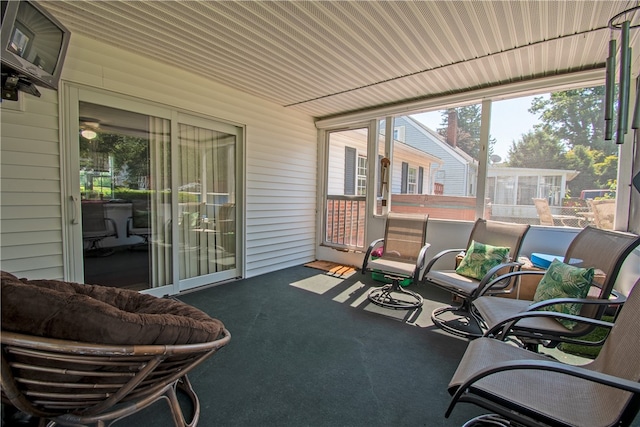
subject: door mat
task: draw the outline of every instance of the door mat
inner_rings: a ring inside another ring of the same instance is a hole
[[[343,277],[349,276],[357,270],[356,267],[350,266],[328,261],[317,260],[304,265],[307,267],[313,268],[325,271],[334,276]]]

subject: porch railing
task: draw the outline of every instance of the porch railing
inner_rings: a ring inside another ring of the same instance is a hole
[[[365,196],[351,196],[334,195],[327,196],[325,225],[325,244],[338,248],[361,250],[370,242],[365,243],[366,205]],[[403,195],[392,195],[392,204],[394,212],[429,214],[430,219],[443,219],[475,221],[475,197],[462,197],[431,195]],[[519,223],[540,224],[534,205],[507,205],[486,203],[485,208],[484,218]],[[556,225],[568,226],[581,228],[593,222],[588,207],[576,206],[552,206],[552,214],[560,217]]]
[[[326,217],[326,229],[325,242],[333,246],[361,249],[364,247],[366,208],[366,201],[365,196],[331,196],[327,196]]]

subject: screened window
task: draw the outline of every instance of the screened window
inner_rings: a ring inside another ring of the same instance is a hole
[[[360,194],[367,187],[362,181],[376,184],[378,200],[375,212],[382,215],[385,206],[396,212],[425,212],[432,218],[474,220],[479,213],[485,218],[523,223],[540,224],[533,198],[548,199],[553,215],[574,216],[576,221],[564,223],[579,227],[594,223],[588,196],[615,200],[617,183],[618,147],[615,142],[604,140],[604,86],[597,86],[468,105],[449,105],[438,110],[386,118],[378,121],[378,157],[374,177],[358,172],[357,153],[364,153],[366,149],[365,139],[357,150],[347,156],[354,169],[353,180],[345,190],[345,194]],[[481,132],[482,114],[485,107],[491,107],[491,121],[486,135]],[[394,120],[388,128],[394,130],[391,138],[385,138],[387,120]],[[478,182],[479,170],[486,170],[486,182]],[[476,200],[479,188],[484,190],[485,200]],[[383,168],[384,161],[388,161],[388,169]]]
[[[492,147],[492,163],[489,168],[488,176],[496,179],[494,201],[504,206],[492,206],[491,216],[497,219],[535,224],[539,224],[538,214],[533,204],[533,198],[542,198],[548,200],[552,215],[561,215],[574,218],[563,222],[568,225],[579,227],[595,223],[587,197],[580,197],[584,190],[597,189],[605,191],[615,190],[617,185],[618,146],[612,141],[604,140],[604,85],[510,99],[492,103],[490,134],[496,140]],[[599,198],[615,199],[615,191]]]

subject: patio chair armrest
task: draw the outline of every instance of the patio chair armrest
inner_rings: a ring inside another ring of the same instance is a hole
[[[131,230],[133,227],[133,216],[132,218],[131,216],[127,218],[126,229],[126,237],[132,237]]]
[[[483,295],[490,289],[502,290],[506,288],[511,281],[509,274],[520,270],[522,263],[515,261],[512,262],[502,263],[490,269],[481,280],[475,292],[476,294],[474,298],[478,296]],[[493,276],[499,271],[505,268],[509,268],[510,272],[499,276],[492,280]]]
[[[625,296],[617,292],[611,291],[614,295],[614,299],[609,298],[605,299],[597,298],[572,298],[568,297],[564,298],[557,298],[545,300],[533,303],[527,308],[527,312],[540,310],[538,309],[556,304],[575,303],[593,305],[622,305],[626,300]]]
[[[467,250],[463,248],[461,249],[447,249],[442,251],[438,253],[432,258],[431,259],[427,265],[424,272],[425,273],[429,272],[435,263],[439,260],[445,255],[452,253],[459,253],[464,252]]]
[[[495,337],[499,336],[502,341],[505,341],[510,334],[510,332],[517,323],[523,319],[541,317],[547,317],[555,319],[561,319],[570,320],[595,326],[604,327],[610,329],[613,327],[613,323],[597,319],[551,311],[544,311],[536,310],[534,311],[526,311],[512,316],[495,325],[484,333],[483,337]],[[592,304],[595,300],[589,300]],[[573,299],[571,302],[575,302]]]
[[[612,305],[621,305],[625,303],[627,299],[628,298],[624,295],[613,289],[612,288],[608,301],[610,301],[611,306]],[[613,295],[614,299],[611,298]]]
[[[469,378],[455,390],[451,401],[444,416],[448,418],[457,402],[464,393],[468,389],[476,382],[490,375],[501,372],[517,370],[537,370],[560,373],[590,381],[626,391],[636,394],[640,394],[640,383],[611,375],[583,368],[579,366],[566,364],[560,362],[543,360],[515,360],[497,363],[480,370]]]
[[[495,286],[498,282],[505,281],[506,279],[524,275],[544,275],[545,271],[531,270],[516,270],[501,275],[494,278],[484,285],[484,287],[479,287],[480,290],[478,296],[482,296],[486,291]]]
[[[380,238],[375,240],[369,245],[369,246],[365,254],[361,271],[362,274],[366,274],[366,269],[370,256],[372,252],[380,243],[384,242],[384,238]]]
[[[416,263],[416,267],[413,282],[416,283],[420,283],[422,279],[424,266],[425,266],[426,254],[428,250],[431,245],[430,243],[426,243],[421,249],[418,256]]]
[[[601,305],[621,305],[625,303],[626,298],[618,294],[617,299],[587,298],[555,298],[536,302],[532,304],[527,308],[526,312],[538,311],[542,308],[557,304],[578,304]]]

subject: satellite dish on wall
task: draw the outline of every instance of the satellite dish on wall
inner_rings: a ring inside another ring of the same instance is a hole
[[[503,160],[502,159],[501,156],[495,154],[490,156],[490,160],[492,164],[499,163]]]

